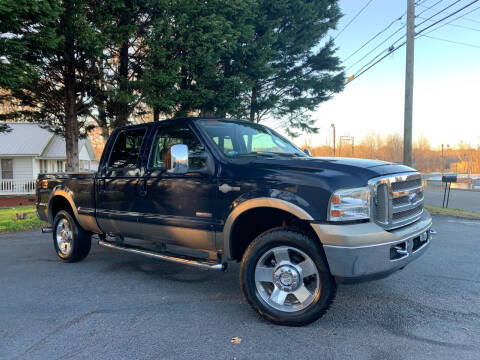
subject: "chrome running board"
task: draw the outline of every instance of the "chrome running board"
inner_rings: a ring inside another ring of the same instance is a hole
[[[144,248],[133,246],[125,244],[119,245],[103,240],[99,240],[98,244],[102,246],[119,250],[150,257],[163,260],[197,267],[210,270],[221,270],[225,271],[227,267],[227,263],[220,263],[210,262],[203,260],[193,258],[176,256],[172,254],[168,253],[155,252]]]

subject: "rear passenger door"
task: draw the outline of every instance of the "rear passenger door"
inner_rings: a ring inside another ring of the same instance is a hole
[[[116,138],[105,166],[100,172],[96,180],[97,192],[96,206],[97,220],[98,224],[101,230],[106,233],[131,237],[135,237],[135,233],[138,214],[135,209],[135,205],[137,198],[139,177],[141,176],[142,153],[148,128],[146,126],[122,130],[116,134]]]

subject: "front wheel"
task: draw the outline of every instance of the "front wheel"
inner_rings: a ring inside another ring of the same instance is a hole
[[[272,322],[279,324],[296,326],[305,325],[319,319],[328,309],[336,293],[336,284],[330,273],[321,249],[318,242],[299,232],[282,228],[270,230],[258,236],[249,246],[242,260],[240,272],[240,281],[243,293],[248,301],[261,316]]]
[[[89,253],[91,246],[91,234],[82,229],[78,223],[69,212],[62,210],[55,215],[53,226],[53,242],[57,254],[64,262],[77,262],[83,260]]]

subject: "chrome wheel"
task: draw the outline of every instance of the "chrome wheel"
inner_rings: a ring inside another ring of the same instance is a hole
[[[312,259],[305,253],[297,248],[286,246],[279,246],[271,249],[261,256],[256,265],[255,272],[255,280],[256,288],[262,300],[275,309],[286,312],[293,312],[302,310],[309,306],[320,294],[320,277],[316,266]]]
[[[62,219],[58,221],[56,229],[56,240],[58,248],[63,255],[69,256],[72,250],[73,231],[71,226],[69,222],[66,218],[62,218]]]

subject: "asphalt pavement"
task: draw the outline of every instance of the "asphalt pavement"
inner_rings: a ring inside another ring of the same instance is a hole
[[[456,208],[471,211],[480,212],[480,191],[460,190],[455,189],[451,189],[449,201],[449,208]],[[444,190],[437,188],[428,188],[428,187],[424,189],[425,202],[427,205],[431,205],[442,206],[443,198],[444,194]]]
[[[361,284],[340,286],[333,306],[323,318],[308,326],[296,328],[273,325],[259,318],[244,300],[238,285],[238,267],[235,263],[226,273],[206,271],[119,252],[94,245],[88,258],[79,263],[67,264],[60,262],[54,253],[51,236],[34,232],[0,234],[0,359],[268,359],[480,359],[480,221],[434,216],[434,228],[438,231],[428,252],[403,270],[385,279]],[[241,339],[239,344],[231,343],[233,336]]]

